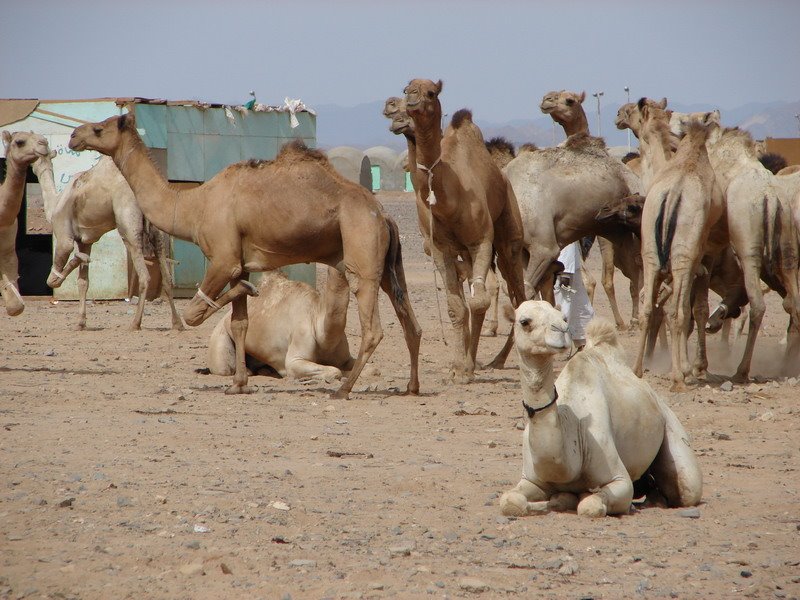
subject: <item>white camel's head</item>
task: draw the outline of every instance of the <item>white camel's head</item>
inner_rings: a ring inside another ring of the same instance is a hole
[[[5,149],[5,155],[7,160],[12,160],[24,165],[29,165],[41,157],[49,154],[50,150],[46,139],[44,136],[30,132],[14,132],[2,131],[2,138]]]
[[[530,300],[521,304],[515,311],[514,332],[515,342],[518,352],[525,355],[557,354],[572,347],[572,341],[568,332],[568,326],[566,320],[560,311],[547,302]]]
[[[699,123],[705,127],[719,128],[721,125],[721,117],[719,109],[708,112],[680,113],[673,113],[670,115],[669,124],[672,134],[679,137],[683,137],[688,131],[692,123]]]

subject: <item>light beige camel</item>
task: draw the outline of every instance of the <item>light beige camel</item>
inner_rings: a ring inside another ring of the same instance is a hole
[[[686,389],[685,378],[693,373],[688,358],[688,348],[692,287],[695,287],[694,315],[698,339],[698,351],[695,361],[694,376],[700,376],[707,366],[705,351],[705,328],[708,317],[708,275],[713,265],[700,265],[705,255],[719,255],[727,244],[727,239],[717,239],[718,232],[724,229],[725,204],[709,160],[705,144],[711,121],[693,123],[687,134],[679,143],[677,153],[667,162],[670,136],[667,116],[663,110],[651,107],[641,100],[642,126],[640,138],[643,157],[647,156],[656,175],[647,193],[642,216],[642,257],[644,265],[643,324],[634,371],[640,378],[647,339],[654,340],[656,331],[653,315],[657,299],[662,281],[669,283],[672,296],[665,307],[672,337],[672,390],[677,391]]]
[[[24,302],[19,292],[18,281],[18,261],[16,253],[17,219],[23,200],[25,188],[27,168],[40,157],[50,154],[46,139],[41,135],[23,132],[11,133],[3,130],[2,138],[5,149],[6,167],[5,179],[0,186],[0,288],[8,316],[17,316],[24,311]]]
[[[198,244],[210,263],[197,293],[183,313],[188,325],[198,325],[223,306],[232,301],[232,328],[236,352],[236,367],[229,393],[250,393],[244,349],[248,322],[246,297],[257,292],[247,279],[249,272],[265,271],[300,262],[317,262],[340,267],[357,279],[356,292],[362,336],[358,356],[349,378],[344,381],[334,396],[345,399],[383,335],[377,304],[379,286],[388,294],[402,326],[410,356],[410,376],[407,393],[419,393],[418,358],[421,333],[408,298],[400,251],[399,233],[386,218],[383,209],[369,191],[339,175],[321,152],[308,149],[300,141],[285,146],[274,161],[251,160],[229,166],[203,185],[186,191],[173,188],[158,171],[138,133],[132,113],[81,126],[73,132],[69,146],[75,150],[93,149],[112,157],[133,191],[144,216],[156,227],[176,237]]]
[[[405,89],[406,111],[413,121],[416,141],[416,170],[413,176],[420,214],[429,222],[430,248],[435,263],[445,280],[448,310],[452,325],[451,349],[453,353],[452,376],[455,381],[465,383],[473,379],[478,342],[483,321],[490,302],[484,286],[492,258],[496,252],[498,267],[509,288],[509,294],[515,306],[524,299],[521,246],[523,234],[517,202],[510,184],[492,160],[479,129],[472,121],[472,114],[466,110],[457,111],[443,136],[441,128],[442,109],[439,99],[443,84],[416,78]],[[470,275],[469,323],[463,288],[455,264],[459,257],[463,259]]]
[[[150,278],[145,259],[156,258],[160,268],[164,293],[170,305],[173,330],[184,330],[183,324],[173,302],[172,289],[172,277],[167,257],[169,238],[145,220],[130,187],[111,159],[105,156],[90,169],[75,176],[60,196],[56,193],[51,156],[41,158],[32,165],[42,187],[46,218],[53,224],[54,262],[46,284],[56,289],[77,266],[78,270],[79,316],[77,329],[81,330],[86,328],[86,299],[89,286],[89,261],[92,245],[108,232],[117,229],[127,249],[138,278],[138,302],[130,330],[140,330]]]
[[[630,235],[622,234],[611,239],[600,237],[598,241],[602,262],[602,284],[607,296],[617,327],[623,330],[627,328],[619,310],[615,295],[614,278],[615,266],[625,261],[627,269],[623,270],[623,274],[629,279],[632,311],[631,323],[635,326],[638,322],[639,295],[641,284],[641,265],[627,259],[632,255],[639,255],[639,239],[632,239]],[[582,105],[585,98],[585,91],[579,94],[563,90],[559,92],[548,92],[539,105],[542,112],[550,115],[552,119],[562,127],[567,136],[583,133],[589,134],[588,120]],[[584,284],[592,301],[596,282],[583,261],[581,267]]]
[[[800,165],[790,165],[785,167],[778,171],[777,176],[783,177],[793,175],[800,173]]]
[[[560,311],[543,301],[527,301],[517,308],[514,325],[524,409],[528,416],[523,438],[523,476],[515,488],[502,495],[500,504],[503,515],[522,516],[554,510],[576,510],[580,516],[599,517],[630,512],[634,482],[649,472],[657,489],[672,507],[693,506],[702,500],[702,475],[696,458],[688,443],[689,436],[668,406],[645,381],[638,379],[627,365],[625,354],[610,323],[595,320],[587,327],[587,347],[571,359],[555,380],[553,364],[554,357],[572,347],[566,323]]]
[[[753,139],[747,132],[737,129],[723,129],[713,120],[707,144],[710,161],[725,196],[730,242],[740,261],[744,275],[744,282],[750,307],[748,337],[743,356],[734,376],[735,381],[747,381],[755,342],[766,309],[761,284],[761,278],[782,296],[784,308],[791,318],[786,357],[787,367],[797,361],[800,341],[800,301],[797,286],[798,264],[797,232],[793,216],[793,204],[781,196],[779,182],[758,160]]]
[[[254,372],[264,364],[282,377],[301,378],[320,378],[329,383],[341,379],[343,371],[350,371],[355,361],[351,356],[345,330],[350,290],[346,277],[335,268],[328,266],[324,289],[320,292],[302,282],[289,280],[279,269],[264,274],[258,287],[259,295],[248,300],[249,325],[245,341],[245,351],[249,371]],[[235,347],[231,323],[231,314],[227,313],[214,328],[209,341],[207,364],[211,373],[217,375],[232,375],[235,370]]]

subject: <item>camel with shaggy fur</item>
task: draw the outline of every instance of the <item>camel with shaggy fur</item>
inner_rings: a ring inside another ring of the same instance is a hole
[[[46,140],[43,136],[32,133],[2,131],[2,140],[5,148],[6,170],[5,177],[0,187],[0,289],[8,316],[17,316],[24,311],[24,302],[19,292],[18,281],[19,274],[16,250],[16,239],[18,226],[17,217],[24,197],[27,169],[34,161],[43,156],[49,155],[49,148]]]
[[[492,259],[496,252],[497,265],[508,286],[512,304],[516,306],[524,299],[522,275],[523,266],[521,249],[523,235],[521,221],[514,191],[486,149],[481,130],[473,124],[471,112],[463,109],[455,113],[446,132],[441,131],[442,110],[439,97],[444,84],[424,79],[414,79],[405,87],[406,112],[413,122],[416,142],[416,169],[412,176],[422,219],[429,222],[430,250],[437,268],[443,275],[446,287],[448,310],[451,321],[452,377],[456,382],[465,383],[473,379],[480,331],[490,302],[485,283]],[[470,276],[469,312],[455,264],[460,256]]]
[[[172,275],[168,260],[169,237],[145,220],[130,187],[111,159],[104,156],[90,169],[76,175],[60,195],[56,192],[52,162],[53,154],[37,160],[32,167],[41,183],[46,217],[53,225],[54,256],[53,265],[46,283],[52,288],[60,287],[68,275],[78,267],[79,316],[77,330],[86,328],[86,299],[89,286],[89,265],[92,245],[108,232],[117,229],[125,245],[138,278],[138,303],[129,330],[140,331],[150,277],[146,262],[147,258],[157,260],[161,272],[163,292],[169,301],[173,330],[183,330],[184,326],[174,304],[172,292]]]
[[[329,383],[342,378],[343,371],[351,371],[355,360],[351,355],[345,331],[350,290],[346,277],[334,267],[328,267],[325,285],[321,292],[302,282],[290,280],[279,270],[264,273],[258,287],[259,295],[248,300],[249,325],[245,341],[245,350],[248,369],[253,373],[263,365],[283,377],[300,378],[320,378]],[[207,362],[210,373],[217,375],[232,375],[235,370],[235,347],[232,329],[231,313],[227,313],[216,325],[210,337]]]
[[[256,288],[247,280],[250,272],[267,271],[298,262],[319,262],[340,268],[358,280],[354,283],[362,336],[358,356],[350,375],[333,396],[346,399],[360,373],[383,336],[377,302],[379,287],[387,293],[403,329],[410,356],[410,376],[406,392],[419,393],[418,360],[421,331],[408,298],[400,250],[399,234],[371,192],[339,175],[321,152],[306,148],[300,141],[286,145],[272,161],[251,160],[231,165],[200,186],[189,190],[173,188],[157,169],[137,131],[132,112],[97,123],[82,125],[71,134],[70,148],[77,151],[92,149],[111,156],[130,186],[145,217],[158,228],[174,236],[198,244],[210,263],[198,291],[183,313],[186,323],[193,326],[201,323],[227,303],[233,303],[231,327],[235,346],[236,365],[229,393],[249,393],[244,344],[248,325],[247,296],[257,294]]]
[[[524,408],[527,418],[523,439],[523,475],[515,488],[503,494],[500,503],[502,514],[509,516],[522,516],[554,510],[577,510],[579,515],[595,517],[629,513],[633,494],[633,483],[649,473],[655,486],[671,507],[694,506],[702,500],[702,475],[696,458],[688,443],[689,437],[673,412],[646,382],[636,377],[626,363],[625,355],[611,323],[593,320],[587,329],[587,344],[584,350],[569,360],[556,380],[553,365],[555,356],[572,347],[565,319],[557,309],[543,301],[526,301],[516,310],[514,326]]]
[[[694,285],[694,319],[697,324],[698,352],[695,359],[694,376],[701,376],[707,367],[705,352],[705,327],[708,316],[708,275],[713,265],[700,266],[705,255],[719,255],[727,242],[724,219],[725,213],[724,198],[717,184],[705,144],[712,120],[693,123],[685,137],[680,141],[675,155],[670,158],[668,119],[663,110],[651,107],[640,100],[643,124],[640,137],[643,157],[651,163],[655,178],[647,193],[642,216],[642,257],[644,265],[643,324],[634,371],[641,378],[644,354],[648,339],[654,340],[657,330],[653,315],[655,306],[663,303],[657,299],[662,282],[669,282],[672,297],[665,307],[672,337],[672,390],[679,391],[686,389],[685,378],[693,373],[688,358],[688,336],[692,305],[691,292]]]

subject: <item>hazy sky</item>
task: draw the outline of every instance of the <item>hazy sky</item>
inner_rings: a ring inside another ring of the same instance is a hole
[[[137,96],[240,104],[248,100],[248,91],[254,89],[260,102],[279,104],[287,96],[301,99],[308,105],[335,104],[351,106],[400,94],[407,80],[416,77],[443,79],[445,111],[467,105],[481,120],[498,121],[541,116],[536,106],[544,93],[554,88],[605,92],[602,104],[617,107],[625,98],[624,85],[630,85],[632,98],[666,96],[675,103],[709,103],[724,109],[755,101],[800,101],[800,4],[797,0],[660,2],[636,1],[429,1],[299,1],[295,2],[134,0],[130,2],[71,0],[14,0],[3,5],[0,26],[0,97],[53,99]]]

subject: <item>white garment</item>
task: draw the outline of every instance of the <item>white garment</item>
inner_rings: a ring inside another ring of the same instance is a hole
[[[576,241],[564,247],[561,252],[558,259],[565,266],[564,273],[571,276],[571,290],[562,289],[558,281],[554,287],[556,304],[560,306],[561,312],[567,320],[570,335],[573,340],[586,340],[586,328],[589,322],[594,316],[595,312],[590,302],[581,277],[581,254],[580,243]]]

